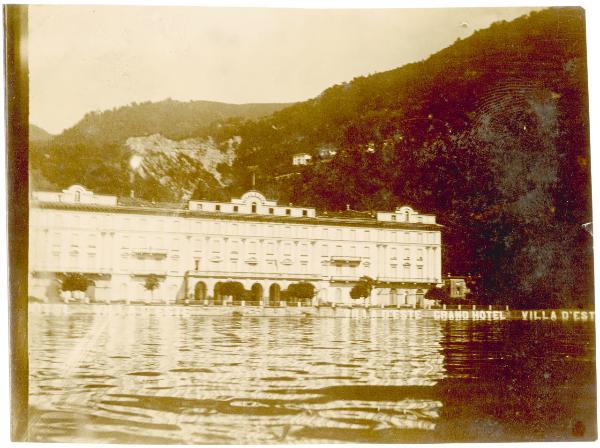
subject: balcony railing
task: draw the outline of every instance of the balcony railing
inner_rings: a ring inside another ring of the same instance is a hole
[[[167,249],[147,248],[138,248],[136,249],[132,249],[131,254],[136,257],[152,257],[163,258],[167,257],[168,251]]]
[[[167,270],[165,269],[137,268],[135,268],[131,270],[131,276],[146,276],[152,274],[159,276],[166,276],[167,274]]]
[[[324,279],[323,275],[311,273],[284,273],[262,272],[232,271],[222,271],[206,269],[204,270],[190,270],[185,273],[191,277],[211,277],[237,279],[280,279],[303,280],[307,280],[318,281]]]
[[[336,264],[357,265],[361,263],[362,258],[358,256],[348,256],[336,255],[332,255],[330,258],[331,263]]]

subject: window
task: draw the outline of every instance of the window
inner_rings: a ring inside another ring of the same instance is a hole
[[[194,262],[194,267],[195,269],[193,270],[198,271],[199,269],[199,265],[200,261],[199,259],[195,259]]]
[[[75,194],[75,202],[80,202],[80,197],[81,195],[79,191],[76,191]]]
[[[409,222],[409,213],[407,210],[405,213],[405,218],[406,222]]]
[[[302,210],[302,216],[305,217],[309,214],[308,213],[307,210]]]
[[[233,207],[233,211],[236,212],[238,212],[238,206],[237,205]]]
[[[270,242],[267,242],[266,250],[266,254],[269,256],[273,256],[274,254],[274,244],[272,241],[268,241]]]
[[[290,209],[286,209],[286,215],[289,216],[291,215],[291,211]]]
[[[215,204],[215,211],[220,211],[221,207],[221,206],[217,204],[216,206]]]
[[[274,209],[273,208],[269,208],[269,214],[274,214]]]
[[[197,204],[196,206],[196,210],[197,210],[201,211],[202,209],[202,204]]]
[[[252,213],[256,213],[257,211],[257,205],[256,203],[252,203]]]
[[[391,221],[396,221],[396,215],[394,214],[392,215],[391,216]]]
[[[292,250],[291,243],[289,242],[285,242],[283,248],[283,252],[284,256],[291,256]]]

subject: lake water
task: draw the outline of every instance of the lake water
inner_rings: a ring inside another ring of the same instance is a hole
[[[162,316],[141,307],[132,315],[100,315],[89,312],[55,315],[31,312],[29,324],[30,368],[30,441],[143,443],[256,444],[362,442],[379,443],[466,441],[589,440],[596,438],[595,340],[593,323],[529,322],[520,321],[482,322],[291,317],[285,318],[245,317]]]

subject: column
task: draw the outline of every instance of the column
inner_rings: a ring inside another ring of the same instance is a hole
[[[42,232],[38,233],[38,238],[37,243],[39,242],[39,238],[43,236],[43,243],[42,241],[43,249],[42,261],[41,265],[44,270],[50,270],[54,267],[50,266],[52,258],[51,253],[52,247],[51,249],[49,238],[49,233],[48,229],[44,229]],[[37,250],[37,244],[35,245]]]
[[[434,268],[433,269],[433,277],[434,281],[440,281],[441,276],[440,273],[440,263],[438,249],[437,247],[433,247],[432,249],[433,263]]]
[[[316,241],[314,241],[314,240],[310,242],[310,262],[308,271],[312,275],[319,273],[318,259],[319,259],[318,253]]]
[[[432,277],[431,272],[431,266],[430,247],[426,245],[424,252],[423,268],[423,272],[424,280],[429,281],[430,281]]]
[[[265,254],[265,250],[264,246],[265,242],[264,238],[260,238],[258,241],[257,254],[257,271],[260,272],[265,272],[266,270]]]
[[[182,260],[183,258],[182,266],[182,270],[184,273],[189,270],[195,269],[195,262],[193,259],[192,236],[188,234],[189,235],[185,235],[185,247],[182,254]],[[187,290],[186,293],[187,295]]]
[[[210,238],[209,236],[205,236],[202,240],[201,238],[202,244],[201,252],[202,254],[202,259],[200,263],[204,263],[204,270],[209,271],[207,270],[212,270],[211,267],[211,261],[210,263],[211,254],[209,250],[210,248]]]
[[[240,254],[239,254],[241,270],[246,272],[246,267],[247,265],[245,263],[247,250],[246,245],[246,238],[241,238],[240,241]]]
[[[108,274],[110,275],[109,286],[104,298],[106,301],[110,301],[116,297],[118,293],[118,287],[116,281],[114,277],[118,270],[118,264],[120,256],[119,251],[116,246],[116,241],[115,232],[114,231],[106,235],[106,242],[105,249],[108,253],[108,259],[110,260],[110,264],[106,266]]]
[[[274,249],[275,254],[275,258],[276,262],[275,267],[276,272],[280,273],[281,271],[281,264],[280,266],[281,258],[281,241],[279,238],[275,243],[275,251]]]
[[[434,282],[436,277],[436,270],[435,265],[436,267],[435,258],[436,254],[435,249],[435,247],[430,247],[429,251],[430,259],[430,277],[432,282]]]
[[[228,272],[231,272],[230,259],[230,244],[231,246],[230,238],[224,236],[224,240],[222,256],[222,266],[221,270]]]
[[[106,268],[107,265],[106,260],[106,254],[107,250],[105,241],[106,237],[106,232],[102,231],[101,233],[100,231],[100,238],[98,252],[98,256],[99,270],[100,272],[104,272]]]
[[[292,274],[298,274],[302,272],[301,268],[300,257],[298,246],[298,241],[294,239],[292,246],[292,264],[290,265]]]
[[[387,245],[383,245],[383,269],[382,276],[386,278],[390,277],[390,266],[389,253],[389,249]]]

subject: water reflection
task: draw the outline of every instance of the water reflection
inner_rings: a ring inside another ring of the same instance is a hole
[[[593,325],[581,329],[578,342],[563,326],[552,324],[546,332],[540,332],[540,324],[514,323],[493,323],[441,322],[426,320],[349,319],[161,316],[151,310],[133,307],[124,315],[73,314],[59,315],[32,313],[30,317],[30,369],[31,441],[94,441],[128,443],[326,443],[338,441],[395,442],[478,439],[482,428],[493,429],[500,424],[500,438],[528,438],[523,426],[506,425],[509,414],[496,411],[498,400],[506,402],[509,410],[530,412],[519,420],[541,418],[529,408],[506,399],[520,393],[533,400],[546,397],[545,403],[558,403],[544,394],[544,387],[572,382],[575,373],[562,362],[569,355],[583,389],[593,382]],[[542,364],[552,377],[551,383],[527,385],[528,375],[539,370],[532,359],[530,332],[538,338],[539,349],[555,344],[557,350],[538,353]],[[595,414],[595,387],[592,402],[583,400],[567,417]],[[563,421],[552,434],[571,434]],[[509,390],[502,386],[515,384],[514,378],[526,384]],[[596,424],[588,419],[585,423],[587,430]],[[551,404],[542,405],[543,411],[551,412]],[[551,421],[542,418],[546,432]],[[528,346],[518,346],[519,341],[528,341]]]

